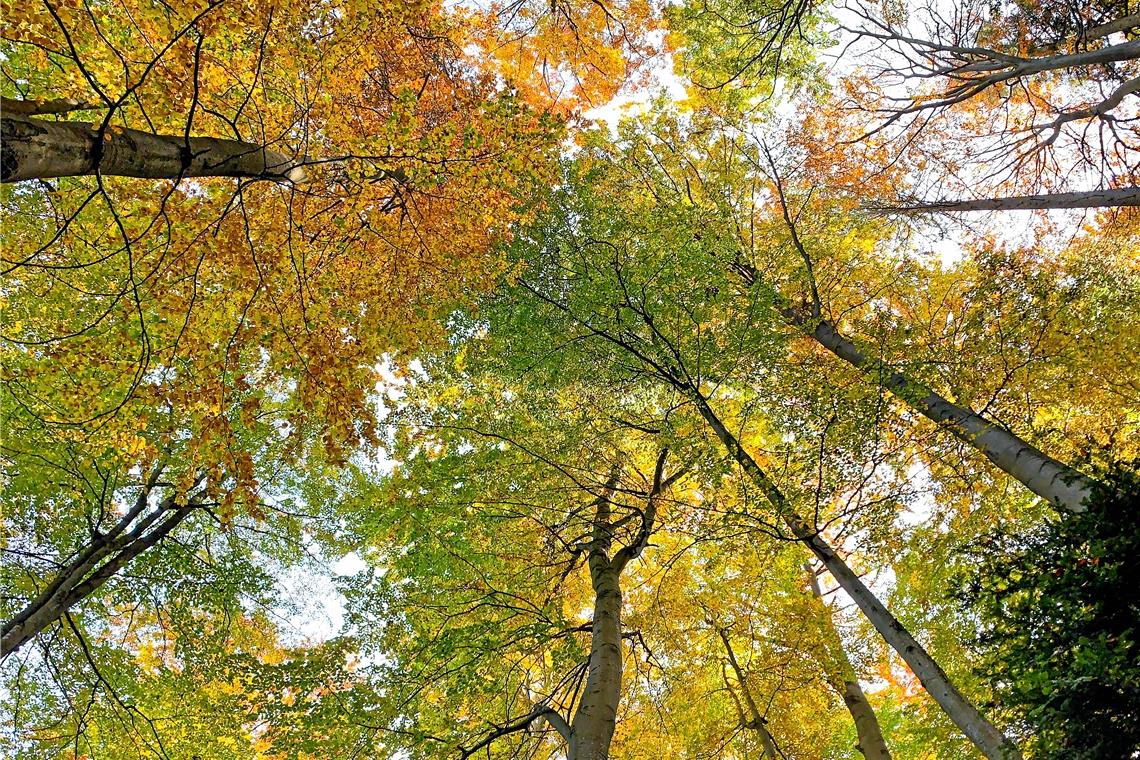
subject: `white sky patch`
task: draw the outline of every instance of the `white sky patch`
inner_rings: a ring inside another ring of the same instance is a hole
[[[290,608],[278,608],[283,638],[290,644],[300,644],[315,645],[330,639],[339,633],[343,626],[345,613],[345,598],[337,591],[332,576],[315,573],[306,568],[297,567],[288,570],[278,576],[277,581],[281,597],[287,600]]]
[[[596,122],[605,124],[612,130],[616,129],[618,122],[625,117],[642,115],[648,111],[651,103],[662,94],[671,102],[682,102],[688,97],[684,81],[675,74],[672,56],[663,53],[649,73],[649,84],[632,92],[618,94],[607,103],[584,112],[583,116]]]
[[[929,468],[926,464],[917,461],[907,469],[907,482],[915,486],[913,497],[906,500],[906,510],[898,514],[896,518],[896,525],[905,529],[915,527],[929,521],[933,514],[936,504],[934,496],[934,485]]]
[[[367,562],[355,551],[345,555],[332,565],[331,569],[334,575],[342,577],[349,577],[357,575],[367,567]]]

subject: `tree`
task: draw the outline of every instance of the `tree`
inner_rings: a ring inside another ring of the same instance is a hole
[[[1035,0],[945,8],[715,0],[671,7],[639,0],[482,3],[200,0],[174,7],[154,0],[55,1],[9,9],[2,58],[4,265],[1,412],[4,416],[3,645],[5,748],[16,757],[267,757],[796,758],[806,760],[1008,758],[1074,749],[1094,757],[1126,750],[1098,738],[1130,715],[1129,562],[1112,559],[1107,544],[1129,549],[1131,479],[1103,475],[1103,462],[1139,456],[1140,218],[1133,210],[1136,17],[1127,3]],[[645,99],[645,116],[592,130],[580,110],[631,97],[671,62],[690,100]],[[1031,209],[1018,229],[968,210]],[[983,569],[962,603],[949,597],[977,565]],[[823,66],[835,43],[847,44],[842,68]]]
[[[676,404],[689,408],[721,442],[730,460],[734,461],[767,502],[779,525],[820,559],[879,632],[917,674],[933,698],[988,757],[1001,758],[1016,754],[1016,748],[962,695],[909,632],[888,611],[822,536],[820,528],[804,519],[773,479],[746,449],[709,402],[714,391],[730,378],[720,373],[749,354],[746,341],[755,339],[755,323],[742,318],[749,310],[734,311],[730,294],[700,304],[685,298],[670,312],[658,311],[667,302],[656,287],[667,271],[686,285],[668,282],[673,294],[692,286],[679,262],[663,263],[661,250],[652,256],[642,240],[637,260],[627,253],[620,238],[602,236],[606,230],[617,233],[604,217],[596,223],[577,208],[563,217],[553,238],[549,233],[535,241],[528,275],[521,285],[526,298],[533,298],[543,322],[560,324],[559,333],[572,343],[591,342],[609,363],[651,383],[658,383],[677,395]],[[727,334],[719,330],[688,332],[681,325],[733,325]],[[731,357],[720,353],[723,345],[737,346]],[[704,289],[705,294],[720,290],[710,283]],[[515,302],[514,311],[523,312],[523,305]]]
[[[400,459],[397,472],[374,510],[381,515],[376,548],[389,585],[382,608],[391,621],[363,624],[384,631],[374,642],[378,652],[393,660],[393,677],[415,705],[412,722],[403,728],[407,751],[435,756],[443,746],[470,757],[496,746],[549,750],[550,727],[571,758],[608,758],[622,692],[626,640],[634,636],[623,624],[623,585],[659,525],[659,510],[673,503],[669,493],[687,472],[663,446],[653,453],[654,435],[635,427],[611,425],[614,406],[584,395],[584,408],[572,390],[499,409],[476,399],[528,397],[508,376],[491,373],[496,359],[466,338],[459,348],[425,362],[431,377],[418,379],[398,413],[407,425],[395,453]],[[375,591],[361,589],[361,614],[377,614],[368,599]],[[456,725],[456,709],[466,716]]]
[[[141,649],[135,631],[161,615],[180,578],[216,541],[234,541],[250,553],[267,552],[278,531],[293,538],[274,571],[306,565],[310,530],[328,537],[340,515],[289,508],[295,490],[316,489],[298,470],[318,481],[378,440],[371,392],[382,357],[442,338],[439,319],[454,303],[494,284],[506,267],[495,246],[525,214],[529,183],[541,180],[561,134],[569,91],[556,106],[524,81],[509,83],[477,43],[502,30],[495,16],[422,4],[388,8],[366,3],[200,3],[175,7],[145,0],[100,8],[72,3],[6,8],[4,131],[5,284],[4,394],[6,489],[4,614],[6,671],[39,679],[54,700],[20,726],[48,725],[62,703],[81,698],[109,722],[160,703],[166,680],[135,679],[141,696],[117,702]],[[234,607],[203,606],[162,631],[186,653],[203,633],[194,614],[232,616]],[[607,77],[625,68],[617,50],[585,28],[572,32],[586,47],[574,60],[608,59]],[[139,611],[124,624],[124,667],[110,671],[100,632],[118,630],[122,603]],[[74,746],[116,735],[77,715]],[[169,571],[140,583],[136,575],[163,558],[177,560]],[[256,575],[234,575],[231,594],[254,593]],[[631,18],[623,40],[638,39],[648,18]],[[76,677],[53,679],[52,668],[65,659]],[[83,694],[71,687],[85,679],[96,685]]]
[[[504,268],[493,246],[522,214],[528,183],[541,180],[562,121],[534,91],[505,86],[487,60],[467,48],[504,30],[483,13],[450,13],[429,5],[379,9],[354,3],[294,3],[277,9],[242,3],[206,3],[177,9],[143,0],[106,17],[69,4],[13,9],[4,66],[21,97],[4,100],[5,181],[63,178],[56,182],[21,183],[6,190],[8,272],[6,413],[24,438],[7,449],[13,464],[32,454],[31,439],[64,439],[82,468],[109,469],[112,483],[133,482],[142,499],[111,527],[96,519],[90,541],[69,540],[59,565],[72,567],[11,622],[10,652],[136,556],[169,534],[193,508],[192,484],[210,482],[211,499],[224,497],[223,521],[241,501],[258,517],[253,458],[270,449],[298,458],[315,443],[334,460],[375,439],[367,388],[380,357],[439,338],[437,319],[454,301],[493,284]],[[632,16],[619,37],[577,26],[578,14],[568,14],[581,64],[606,56],[608,76],[624,68],[614,55],[637,46],[649,17]],[[144,515],[154,489],[135,470],[163,473],[159,509]],[[159,531],[143,535],[147,525],[175,506]],[[257,437],[295,436],[282,450]],[[69,121],[75,112],[95,113],[93,123]],[[115,447],[132,452],[111,463],[104,459]],[[120,552],[97,570],[92,564],[111,550]],[[69,601],[46,601],[66,586]],[[68,96],[42,101],[42,92]]]
[[[822,620],[831,656],[838,666],[829,674],[834,689],[841,693],[856,726],[858,737],[857,747],[864,757],[889,760],[891,755],[875,713],[858,681],[854,669],[835,628],[831,610],[823,603]],[[822,602],[823,595],[815,569],[809,564],[804,567],[809,574],[809,585],[814,598]]]
[[[1135,582],[1139,570],[1134,547],[1137,541],[1135,476],[1122,467],[1105,478],[1116,488],[1099,490],[1084,515],[1062,521],[1051,519],[1025,534],[994,533],[975,542],[971,555],[976,567],[961,571],[966,584],[961,597],[981,611],[982,626],[975,641],[983,655],[983,672],[993,682],[1005,705],[1032,727],[1035,756],[1093,758],[1130,755],[1140,744],[1135,728],[1138,692],[1135,669],[1135,633],[1140,615]]]
[[[995,6],[980,2],[960,4],[946,12],[930,3],[910,8],[856,3],[849,7],[857,21],[843,30],[864,45],[868,62],[859,82],[877,81],[873,95],[865,98],[852,90],[853,105],[875,115],[878,123],[866,129],[869,136],[891,130],[896,152],[920,155],[940,169],[926,173],[931,185],[923,194],[952,192],[967,195],[943,200],[903,200],[894,206],[922,212],[982,208],[1074,208],[1125,203],[1136,183],[1136,136],[1133,132],[1135,95],[1140,86],[1135,63],[1140,56],[1140,43],[1120,33],[1132,35],[1136,20],[1125,3],[1072,4],[1050,0]],[[1063,192],[1070,178],[1077,184],[1091,180],[1097,188],[1086,192]],[[1033,200],[1006,197],[1012,188],[1015,194],[1043,194]],[[938,155],[952,145],[959,147],[951,154]]]
[[[990,461],[1037,493],[1063,509],[1078,510],[1092,483],[1087,477],[973,410],[953,402],[920,381],[875,358],[870,351],[842,334],[825,315],[827,308],[843,314],[842,305],[825,305],[820,295],[822,276],[821,265],[798,236],[785,202],[777,201],[776,218],[789,226],[790,235],[778,241],[790,249],[774,270],[755,263],[756,208],[746,206],[750,199],[725,201],[733,191],[719,172],[748,173],[747,161],[723,168],[709,168],[708,180],[685,154],[684,138],[662,139],[651,134],[631,136],[624,149],[598,145],[601,162],[632,163],[634,172],[614,172],[615,193],[653,182],[655,197],[677,204],[701,204],[729,217],[718,224],[752,232],[753,240],[739,240],[739,247],[715,253],[725,268],[738,273],[745,286],[764,290],[763,298],[783,322],[812,339],[818,345],[862,372],[874,385],[883,388],[951,434],[983,453]],[[773,188],[777,199],[784,198],[778,175]],[[830,285],[838,293],[849,286],[837,282]],[[836,264],[848,254],[836,252]],[[746,178],[733,177],[733,181],[748,182]],[[711,151],[724,151],[723,143]],[[796,269],[789,262],[799,262]]]

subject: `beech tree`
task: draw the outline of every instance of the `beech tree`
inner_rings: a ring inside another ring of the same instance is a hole
[[[614,193],[652,184],[654,197],[671,204],[704,204],[704,214],[722,214],[728,218],[716,221],[724,235],[744,234],[752,237],[730,244],[729,250],[715,255],[743,286],[756,289],[777,318],[862,373],[872,384],[894,394],[899,400],[986,456],[990,461],[1034,492],[1063,509],[1079,510],[1092,482],[1084,475],[968,407],[953,402],[924,383],[891,366],[841,332],[825,315],[829,308],[840,314],[843,307],[826,306],[820,294],[832,290],[837,294],[850,287],[831,268],[855,265],[844,261],[850,254],[837,250],[835,262],[823,263],[799,238],[786,208],[781,208],[779,183],[771,185],[776,208],[768,207],[769,223],[784,226],[775,244],[787,247],[786,254],[754,253],[761,234],[753,198],[734,196],[732,186],[723,183],[718,173],[741,172],[741,185],[753,193],[748,159],[729,158],[730,164],[702,169],[688,156],[683,132],[668,137],[632,135],[624,148],[599,147],[604,161],[613,160],[615,168],[623,164],[633,170],[612,172]],[[850,234],[882,235],[871,225]],[[713,141],[713,147],[700,147],[714,154],[726,148]],[[750,263],[761,257],[764,264]],[[702,238],[707,232],[693,232]]]
[[[659,292],[649,290],[660,274],[642,282],[636,272],[653,272],[659,260],[643,248],[635,270],[627,270],[625,262],[633,262],[614,239],[599,238],[592,224],[584,229],[561,227],[563,237],[550,241],[567,253],[560,255],[550,251],[545,240],[538,243],[535,250],[549,257],[548,262],[521,285],[535,300],[546,320],[565,319],[559,332],[573,342],[588,340],[601,342],[601,354],[620,367],[628,367],[634,376],[649,377],[677,394],[679,403],[690,408],[723,445],[729,459],[735,462],[764,498],[789,536],[802,542],[823,563],[886,640],[917,674],[933,698],[988,757],[1000,758],[1016,754],[1016,750],[947,679],[945,673],[855,574],[841,555],[821,536],[819,528],[801,517],[780,488],[747,450],[713,407],[705,383],[723,383],[726,378],[717,374],[716,346],[722,342],[739,345],[740,336],[697,333],[692,350],[687,345],[693,338],[673,330],[677,322],[710,323],[709,308],[727,309],[729,301],[719,299],[699,308],[693,301],[682,300],[678,314],[659,312],[655,306],[665,303]],[[567,292],[568,281],[556,273],[563,272],[586,289]],[[743,329],[748,336],[751,325],[737,316],[734,332]],[[728,361],[740,361],[740,353]],[[530,263],[537,268],[541,259]]]
[[[589,0],[493,2],[56,0],[5,6],[0,55],[3,481],[0,697],[5,757],[298,757],[857,760],[1049,757],[1075,750],[1094,760],[1128,754],[1136,732],[1100,739],[1132,716],[1131,500],[1140,448],[1140,230],[1136,199],[1137,13],[1129,2],[887,3]]]
[[[905,199],[891,206],[915,212],[1041,208],[1081,208],[1129,204],[1136,185],[1135,97],[1140,84],[1136,68],[1140,45],[1134,38],[1138,20],[1126,3],[1084,4],[1080,7],[1052,1],[995,6],[970,2],[946,10],[931,4],[880,7],[864,2],[845,6],[854,19],[842,28],[865,45],[864,81],[876,80],[876,95],[866,99],[854,94],[853,103],[876,117],[864,132],[868,136],[889,132],[896,151],[922,155],[920,162],[940,162],[940,171],[927,173],[929,184],[921,199]],[[944,165],[938,154],[956,143],[958,148]],[[932,192],[944,196],[950,191],[959,197],[931,199]],[[947,182],[952,175],[965,181]]]

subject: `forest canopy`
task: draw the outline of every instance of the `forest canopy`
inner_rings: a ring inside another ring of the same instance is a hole
[[[1140,758],[1140,8],[1131,0],[470,0],[462,2],[363,0],[2,0],[0,50],[0,310],[0,553],[0,747],[7,758],[216,759],[418,758],[878,760]]]

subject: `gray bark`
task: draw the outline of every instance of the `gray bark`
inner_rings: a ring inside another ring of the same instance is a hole
[[[616,715],[619,702],[622,676],[621,623],[622,594],[620,587],[621,566],[616,566],[609,556],[613,539],[611,523],[611,499],[620,477],[620,470],[615,468],[594,504],[593,530],[588,548],[588,567],[595,596],[591,629],[591,642],[586,684],[571,723],[568,744],[568,760],[608,760],[611,739],[616,727]]]
[[[1117,32],[1121,32],[1140,27],[1140,14],[1132,14],[1123,17],[1111,22],[1086,30],[1082,36],[1087,40],[1099,39],[1110,35]]]
[[[834,624],[831,611],[823,601],[820,587],[814,570],[808,564],[807,569],[810,574],[810,584],[813,595],[819,601],[828,650],[839,667],[839,671],[827,673],[833,686],[842,698],[855,724],[857,733],[857,748],[867,760],[891,760],[891,755],[875,713],[859,683],[857,676]]]
[[[89,596],[133,559],[162,540],[189,516],[202,503],[198,497],[191,497],[185,505],[178,505],[172,497],[167,499],[156,509],[134,523],[146,507],[147,487],[133,507],[108,533],[97,537],[28,605],[3,625],[0,640],[0,654],[5,657],[16,651],[79,602]]]
[[[595,595],[590,656],[586,684],[572,722],[568,756],[569,760],[608,760],[610,744],[616,727],[616,716],[620,695],[622,674],[621,621],[620,617],[622,598],[618,574],[608,567],[598,572],[591,572]]]
[[[987,420],[969,408],[954,404],[929,388],[898,371],[889,365],[867,355],[826,320],[807,320],[795,309],[787,308],[781,311],[788,322],[802,329],[827,350],[860,370],[882,387],[937,424],[982,453],[996,466],[1057,507],[1075,513],[1084,512],[1083,502],[1090,496],[1094,481],[1073,468],[1049,456],[1012,433]]]
[[[1129,41],[1093,50],[1063,55],[1031,59],[1020,59],[1012,67],[1006,78],[1022,77],[1048,71],[1123,62],[1140,57],[1140,41]],[[1004,63],[994,63],[994,68]]]
[[[173,179],[203,177],[257,178],[293,182],[305,181],[302,161],[251,143],[220,138],[161,135],[110,126],[101,135],[97,124],[40,120],[6,112],[0,119],[0,182],[97,174],[152,179]]]
[[[766,719],[759,709],[747,683],[744,671],[736,657],[726,630],[722,628],[717,628],[717,632],[726,650],[728,660],[734,672],[748,710],[748,716],[746,721],[742,721],[745,727],[754,730],[759,735],[763,757],[767,760],[777,760],[777,749],[774,739],[767,727]]]
[[[817,532],[792,510],[782,492],[716,415],[705,398],[693,389],[690,396],[703,417],[747,476],[763,493],[794,536],[805,544],[822,561],[841,587],[852,599],[884,639],[908,665],[933,699],[984,755],[991,760],[1014,760],[1021,757],[1018,748],[1001,734],[953,684],[945,672],[923,647],[887,609]]]
[[[1106,207],[1140,206],[1140,187],[1123,187],[1103,190],[1059,193],[984,199],[905,203],[891,206],[874,206],[872,210],[920,213],[987,211],[1018,211],[1052,209],[1076,209]]]
[[[667,451],[662,449],[657,458],[652,484],[642,511],[639,530],[631,542],[611,555],[614,527],[611,520],[611,498],[621,473],[615,468],[601,495],[594,501],[595,510],[593,531],[588,549],[588,565],[595,598],[591,631],[591,646],[586,683],[571,723],[567,760],[608,760],[610,744],[615,730],[622,680],[621,575],[625,567],[645,549],[654,527],[659,493],[684,472],[679,471],[669,478],[663,477]]]

